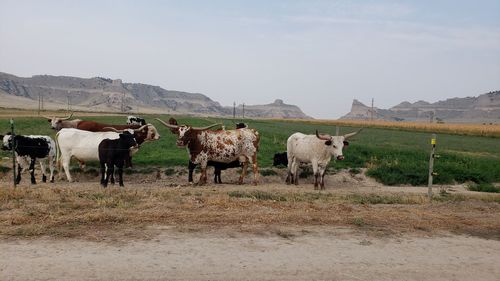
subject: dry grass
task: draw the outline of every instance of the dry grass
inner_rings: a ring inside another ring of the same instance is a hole
[[[423,194],[397,193],[378,194],[354,193],[314,192],[295,189],[243,188],[200,188],[131,188],[121,189],[113,188],[105,190],[96,187],[66,188],[4,188],[0,189],[0,235],[7,237],[14,236],[33,237],[45,235],[60,237],[89,237],[98,232],[114,231],[123,235],[130,235],[130,229],[140,231],[149,225],[163,225],[185,227],[231,227],[271,225],[283,226],[310,225],[349,226],[367,230],[379,230],[392,233],[450,231],[455,233],[470,234],[491,238],[500,239],[500,196],[490,195],[455,195],[439,196],[431,203]]]
[[[418,122],[403,122],[381,121],[373,120],[375,121],[355,120],[287,120],[288,121],[315,124],[344,126],[363,127],[383,128],[394,129],[401,129],[411,131],[416,131],[438,133],[442,133],[466,135],[492,137],[500,137],[500,124],[470,124],[448,123],[443,124]]]

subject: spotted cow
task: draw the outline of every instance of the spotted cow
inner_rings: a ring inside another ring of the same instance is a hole
[[[254,129],[244,128],[233,130],[218,130],[214,131],[209,129],[216,126],[221,126],[217,124],[201,128],[194,127],[187,125],[173,125],[172,119],[168,124],[160,119],[156,119],[174,132],[178,132],[178,138],[176,143],[178,147],[187,147],[190,157],[190,161],[201,166],[201,175],[199,184],[203,184],[207,182],[206,168],[209,160],[222,163],[229,163],[238,160],[243,164],[242,172],[238,182],[241,184],[246,174],[248,163],[252,164],[254,176],[254,184],[258,184],[258,171],[257,154],[260,137],[258,132]]]

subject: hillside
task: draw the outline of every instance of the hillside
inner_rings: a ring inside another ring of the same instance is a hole
[[[382,109],[374,107],[372,115],[372,109],[355,99],[352,104],[351,111],[340,119],[364,119],[368,120],[372,118],[376,120],[405,121],[429,121],[432,116],[434,120],[445,122],[463,122],[500,123],[500,90],[479,95],[478,97],[453,98],[431,103],[422,100],[412,103],[406,101],[388,109]]]
[[[233,112],[232,107],[226,107],[202,94],[162,89],[162,87],[138,83],[124,83],[119,79],[111,79],[99,77],[89,78],[83,78],[64,76],[38,75],[26,78],[0,72],[0,107],[38,109],[39,97],[43,97],[43,108],[55,110],[60,109],[84,110],[114,112],[143,113],[159,113],[213,116],[231,116]],[[267,105],[246,105],[245,110],[245,116],[253,117],[302,118],[310,118],[301,111],[297,106],[284,104],[280,99],[275,102]],[[237,114],[241,116],[241,105],[237,110]]]

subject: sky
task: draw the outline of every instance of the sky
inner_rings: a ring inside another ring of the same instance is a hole
[[[388,108],[402,102],[424,100],[433,102],[447,98],[473,96],[500,89],[500,0],[455,1],[447,0],[356,1],[282,0],[143,1],[14,1],[0,0],[0,71],[24,77],[41,74],[87,77],[99,76],[161,86],[166,89],[202,93],[223,105],[242,104],[266,104],[278,99],[297,105],[307,114],[316,118],[335,119],[349,112],[353,98],[369,105],[373,97],[377,108]]]

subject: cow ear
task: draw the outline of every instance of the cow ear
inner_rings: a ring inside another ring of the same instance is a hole
[[[329,146],[333,143],[331,142],[333,141],[329,140],[325,142],[325,145]]]
[[[344,147],[345,147],[349,146],[349,142],[347,141],[343,141]]]

